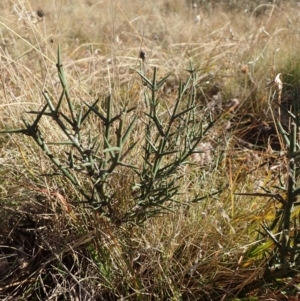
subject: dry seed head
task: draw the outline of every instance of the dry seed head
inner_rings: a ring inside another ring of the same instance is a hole
[[[31,11],[33,12],[28,12],[28,18],[31,23],[35,24],[42,21],[44,16],[43,11]],[[42,17],[39,16],[42,15]]]
[[[248,74],[249,70],[248,65],[246,65],[246,64],[242,66],[241,69],[240,69],[243,74]]]
[[[38,9],[40,10],[36,10],[38,11],[36,12],[38,17],[43,18],[45,15],[44,11],[42,9]]]
[[[146,53],[142,50],[140,50],[139,57],[143,62],[145,61],[146,57]]]
[[[36,11],[27,11],[22,7],[23,8],[19,8],[19,6],[15,4],[13,7],[12,11],[16,14],[18,18],[18,22],[22,21],[26,24],[27,23],[35,24],[43,20],[43,19],[45,15],[43,11],[43,10],[40,9]]]

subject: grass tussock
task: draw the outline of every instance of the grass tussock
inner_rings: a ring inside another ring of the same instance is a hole
[[[0,295],[3,300],[263,300],[296,300],[299,267],[297,247],[299,209],[289,212],[288,238],[283,237],[287,226],[286,215],[281,224],[279,216],[291,199],[295,205],[297,193],[297,167],[291,169],[291,162],[296,162],[298,142],[292,136],[291,119],[298,125],[297,114],[288,113],[296,97],[293,88],[299,84],[299,62],[297,50],[300,44],[298,3],[291,1],[278,1],[272,4],[255,1],[156,1],[147,3],[137,0],[128,3],[117,1],[29,1],[2,1],[0,23],[0,131],[0,198],[1,202],[0,267]],[[2,134],[10,129],[22,129],[21,134]],[[77,130],[78,120],[86,114],[85,120]],[[37,133],[42,135],[42,143],[38,144]],[[95,166],[88,161],[95,154]],[[56,165],[53,158],[59,159],[61,163]],[[41,117],[35,127],[30,126]],[[50,102],[57,110],[51,111]],[[65,129],[58,120],[64,120]]]

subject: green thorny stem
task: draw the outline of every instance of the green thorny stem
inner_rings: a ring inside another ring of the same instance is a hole
[[[191,66],[189,78],[179,85],[178,95],[172,108],[167,108],[167,114],[162,114],[162,106],[158,98],[158,92],[163,86],[170,75],[165,76],[161,80],[157,80],[157,69],[154,68],[152,80],[148,79],[143,73],[137,70],[144,84],[144,99],[148,108],[143,117],[144,131],[136,127],[136,122],[139,118],[135,107],[129,108],[123,108],[116,114],[112,95],[106,96],[102,102],[103,106],[99,109],[98,105],[100,98],[92,104],[85,103],[87,109],[84,114],[81,108],[78,114],[74,108],[68,88],[66,76],[61,61],[60,49],[58,47],[58,58],[57,69],[62,89],[63,90],[55,106],[48,91],[42,92],[46,103],[41,111],[31,111],[27,113],[38,115],[32,125],[25,120],[25,129],[4,130],[0,133],[21,133],[30,136],[52,162],[58,171],[47,176],[61,175],[67,178],[84,199],[76,203],[84,203],[117,224],[128,222],[141,223],[152,216],[163,213],[174,208],[179,194],[180,176],[178,171],[181,166],[187,164],[190,154],[203,152],[198,149],[199,144],[214,124],[215,120],[199,117],[199,110],[195,102],[197,78],[196,72]],[[133,173],[132,195],[124,195],[125,200],[121,209],[116,198],[120,197],[112,186],[120,173],[120,169]],[[46,142],[39,127],[42,116],[50,117],[66,137],[67,141]],[[91,114],[95,114],[100,122],[101,130],[93,138],[93,133],[84,131],[84,126]],[[138,145],[142,146],[141,165],[130,164],[129,155]],[[65,157],[59,158],[54,155],[48,145],[58,145],[66,146]],[[138,130],[143,136],[134,142],[131,133]],[[79,174],[84,174],[89,186],[80,182]],[[197,195],[191,202],[197,202],[205,198]],[[67,103],[67,112],[62,110],[64,99]]]

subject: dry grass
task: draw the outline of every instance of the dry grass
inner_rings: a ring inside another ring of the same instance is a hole
[[[243,9],[227,9],[225,5],[193,6],[187,1],[161,1],[147,2],[136,0],[127,2],[107,0],[99,1],[42,1],[29,0],[17,2],[1,1],[0,67],[0,129],[22,127],[23,112],[40,108],[44,102],[40,91],[46,90],[57,100],[61,92],[56,72],[57,46],[61,47],[63,65],[67,74],[72,99],[78,108],[84,107],[83,101],[92,103],[97,96],[113,95],[115,111],[124,106],[137,106],[141,117],[144,110],[143,86],[138,74],[132,71],[140,66],[139,51],[146,52],[145,71],[150,77],[154,66],[158,67],[159,78],[173,70],[171,78],[160,93],[162,113],[176,100],[179,79],[185,78],[191,61],[198,71],[197,97],[199,113],[211,111],[212,116],[222,116],[202,146],[204,153],[193,158],[195,165],[180,169],[182,198],[178,201],[185,205],[196,193],[204,196],[200,203],[179,207],[172,213],[150,219],[140,227],[128,226],[116,227],[88,209],[72,204],[79,198],[71,184],[58,177],[41,177],[53,167],[28,137],[10,135],[0,136],[0,191],[1,205],[0,292],[2,300],[95,300],[229,300],[234,297],[283,298],[280,290],[269,290],[261,281],[265,265],[263,248],[254,256],[247,255],[247,250],[258,238],[256,231],[262,221],[270,222],[274,218],[275,206],[269,198],[238,196],[236,192],[258,192],[278,184],[277,174],[286,172],[286,163],[276,152],[280,147],[272,119],[272,102],[275,96],[274,89],[265,86],[282,72],[286,91],[290,84],[298,84],[299,68],[298,52],[300,41],[298,29],[299,9],[296,3],[281,1],[280,6],[268,5]],[[131,176],[121,174],[113,185],[118,188],[120,199],[130,195]],[[57,139],[62,134],[45,118],[42,125],[49,141]],[[87,131],[97,132],[100,126],[99,122],[92,120]],[[269,135],[258,134],[270,127],[274,137],[268,142]],[[132,140],[138,140],[143,133],[134,131]],[[55,154],[63,153],[63,147],[55,147]],[[140,161],[138,152],[131,155],[133,160]],[[218,190],[222,191],[214,197],[209,195]],[[292,291],[287,284],[286,292]]]

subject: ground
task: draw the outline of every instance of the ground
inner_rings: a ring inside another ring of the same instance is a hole
[[[297,152],[299,147],[297,129],[300,124],[297,112],[299,76],[299,4],[293,1],[157,1],[147,2],[134,0],[129,3],[117,0],[89,1],[19,1],[1,1],[0,36],[1,73],[0,82],[0,200],[1,204],[0,295],[3,300],[297,300],[299,279],[297,186],[298,180]]]

